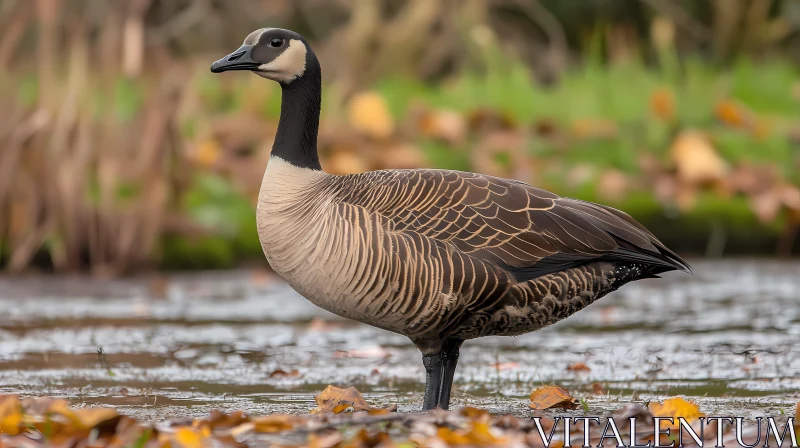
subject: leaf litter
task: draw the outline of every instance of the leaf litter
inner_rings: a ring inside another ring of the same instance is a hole
[[[654,417],[684,418],[699,435],[698,421],[705,415],[695,403],[676,396],[647,406],[630,402],[612,414],[604,423],[600,419],[587,426],[573,423],[569,441],[564,439],[563,419],[578,417],[557,413],[545,413],[544,409],[573,409],[580,404],[566,389],[553,385],[537,388],[531,395],[532,418],[523,418],[511,415],[493,415],[483,409],[464,407],[451,411],[437,409],[427,412],[396,414],[396,407],[373,408],[353,386],[345,389],[329,386],[316,397],[318,408],[307,415],[273,414],[261,416],[251,416],[242,411],[225,412],[214,410],[207,417],[191,419],[181,418],[152,423],[121,415],[113,408],[102,407],[75,409],[69,407],[66,400],[50,398],[21,398],[16,395],[0,395],[0,447],[68,446],[73,447],[139,447],[180,448],[268,446],[293,447],[397,447],[414,446],[437,447],[490,447],[513,446],[561,448],[566,445],[580,446],[588,439],[593,447],[618,437],[626,443],[631,440],[630,419],[635,417],[640,428],[653,428]],[[704,443],[716,443],[717,427],[709,424],[701,437]],[[736,443],[736,435],[731,424],[722,427],[723,441],[732,445]],[[652,431],[636,431],[636,441],[644,444],[654,441]],[[758,428],[754,425],[739,435],[752,444]],[[660,429],[680,430],[679,426],[662,421]],[[684,446],[698,446],[688,435],[684,440]],[[612,433],[607,430],[612,426],[619,429]],[[800,406],[795,417],[800,419]],[[580,400],[588,404],[589,397]]]

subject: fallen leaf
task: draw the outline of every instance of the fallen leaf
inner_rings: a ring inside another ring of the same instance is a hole
[[[342,442],[342,437],[341,433],[335,430],[315,433],[310,434],[307,440],[307,446],[310,448],[330,448],[336,446]]]
[[[302,422],[302,419],[296,416],[284,414],[274,414],[255,418],[251,422],[253,425],[252,431],[259,433],[277,433],[293,429]]]
[[[21,412],[22,408],[18,395],[6,395],[1,397],[0,398],[0,433],[4,434],[13,435],[19,434],[21,430],[22,418]]]
[[[491,131],[508,131],[516,128],[516,123],[514,117],[507,113],[488,108],[480,108],[470,112],[467,116],[467,126],[472,132],[479,133],[485,133]]]
[[[673,122],[676,112],[675,99],[672,90],[667,87],[661,87],[652,93],[650,100],[650,109],[655,116],[664,121],[669,122]]]
[[[72,421],[76,429],[92,429],[108,422],[116,424],[120,417],[117,411],[112,408],[101,408],[86,408],[73,410],[70,414],[66,414]]]
[[[191,428],[184,427],[177,429],[173,437],[176,445],[182,448],[202,448],[205,446],[204,441],[204,437],[197,431]]]
[[[459,414],[471,420],[485,418],[489,416],[488,411],[468,406],[467,406],[460,409]]]
[[[351,125],[355,129],[361,133],[376,140],[384,140],[391,136],[394,132],[395,126],[384,98],[379,94],[375,92],[362,92],[354,96],[351,100],[348,106],[348,118]]]
[[[198,145],[194,150],[193,157],[196,163],[204,167],[209,167],[215,165],[220,158],[221,154],[221,147],[219,142],[214,139],[206,139]]]
[[[409,169],[426,167],[428,163],[421,149],[411,144],[396,144],[388,147],[382,150],[378,164],[378,169]]]
[[[621,171],[616,169],[607,169],[602,172],[597,182],[597,189],[598,193],[603,199],[611,201],[619,201],[623,199],[630,188],[631,183],[627,175]]]
[[[742,105],[731,100],[726,99],[719,102],[715,107],[715,114],[718,119],[727,125],[732,127],[739,128],[744,127],[750,124],[752,119],[749,112]]]
[[[269,376],[270,378],[277,377],[296,377],[300,376],[300,372],[299,371],[295,369],[290,371],[285,371],[281,369],[277,369],[272,372],[271,372]]]
[[[603,386],[599,382],[595,382],[591,384],[592,394],[597,395],[603,395],[605,392]]]
[[[566,370],[568,371],[579,372],[586,372],[591,371],[591,367],[590,369],[585,363],[581,362],[577,362],[567,366]]]
[[[549,385],[535,389],[532,393],[530,397],[531,402],[530,406],[532,409],[541,410],[554,408],[571,409],[575,409],[580,406],[580,402],[569,394],[567,390],[558,386]]]
[[[463,142],[466,136],[467,124],[463,116],[454,110],[437,110],[423,113],[418,120],[418,125],[421,133],[425,136],[442,140],[452,145],[457,145]]]
[[[618,128],[616,123],[607,119],[595,118],[597,119],[578,119],[573,121],[570,126],[573,136],[580,139],[605,139],[617,137],[618,132]]]
[[[654,417],[666,417],[675,419],[674,424],[670,426],[668,422],[661,422],[665,425],[664,428],[671,427],[676,427],[680,424],[676,418],[681,417],[690,423],[705,415],[694,402],[688,401],[680,397],[673,397],[661,403],[651,403],[649,408],[651,413]]]
[[[355,411],[379,411],[383,408],[376,408],[369,406],[361,394],[357,391],[355,387],[351,387],[344,389],[329,385],[324,391],[314,398],[318,407],[311,413],[333,413],[337,414],[345,411],[351,408]],[[392,406],[388,409],[394,410],[397,406]]]
[[[679,180],[685,183],[698,184],[724,180],[728,173],[728,165],[717,152],[705,134],[695,130],[685,130],[676,137],[670,149],[670,155],[676,167]]]

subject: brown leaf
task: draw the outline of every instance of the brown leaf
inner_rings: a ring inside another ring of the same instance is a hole
[[[554,408],[575,409],[580,405],[579,401],[570,395],[566,389],[558,386],[550,385],[535,389],[532,393],[530,397],[531,402],[530,406],[532,409],[541,410]]]
[[[355,411],[379,411],[383,408],[376,408],[369,406],[361,394],[357,391],[355,387],[351,387],[344,389],[339,388],[329,385],[324,391],[314,398],[318,406],[312,413],[341,413],[351,408]],[[396,405],[387,409],[396,409]]]
[[[587,372],[591,371],[591,367],[590,369],[585,363],[581,362],[577,362],[567,366],[566,370],[568,371],[579,372]]]
[[[597,395],[603,395],[605,392],[603,387],[601,383],[597,382],[594,382],[591,384],[592,394]]]

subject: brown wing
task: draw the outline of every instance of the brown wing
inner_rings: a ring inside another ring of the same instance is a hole
[[[682,270],[691,273],[691,268],[675,254],[658,241],[655,236],[625,213],[609,207],[559,196],[521,182],[472,173],[443,170],[386,170],[348,176],[340,195],[343,201],[363,206],[390,219],[398,231],[412,231],[449,244],[467,254],[493,263],[509,271],[521,282],[549,273],[576,266],[598,259],[642,263],[653,266],[654,271]]]

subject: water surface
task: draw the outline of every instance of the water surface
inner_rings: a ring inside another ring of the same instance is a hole
[[[314,407],[313,397],[328,385],[355,386],[377,405],[398,404],[400,412],[420,409],[424,376],[420,355],[405,337],[336,317],[310,304],[275,277],[265,272],[245,270],[107,280],[71,277],[0,278],[0,392],[65,397],[76,405],[113,405],[122,412],[149,419],[205,415],[211,408],[242,409],[257,414],[276,412],[306,413]],[[670,273],[664,279],[642,281],[627,286],[557,325],[515,338],[495,337],[466,342],[457,373],[454,403],[481,406],[493,411],[529,415],[528,396],[535,387],[558,383],[584,399],[594,415],[617,409],[629,401],[644,402],[679,394],[698,400],[703,410],[713,414],[775,415],[792,412],[800,394],[800,263],[764,261],[693,262],[697,275]],[[591,370],[569,371],[567,366],[583,362]]]

